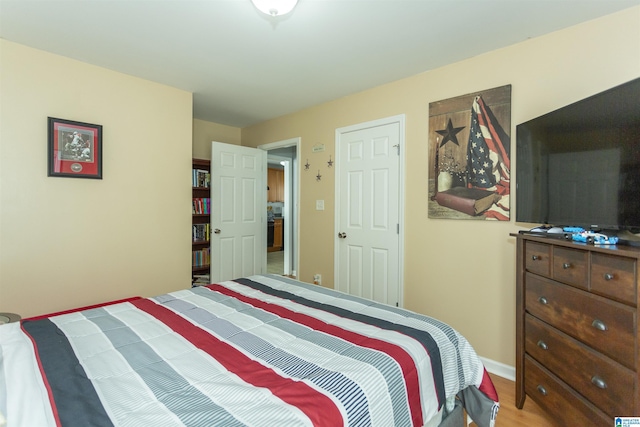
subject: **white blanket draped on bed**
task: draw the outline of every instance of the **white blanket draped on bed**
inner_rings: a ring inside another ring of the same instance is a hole
[[[497,408],[497,396],[484,367],[468,342],[456,331],[441,322],[423,315],[276,276],[253,276],[248,278],[64,314],[0,327],[0,413],[4,413],[9,426],[206,426],[421,426],[452,406],[457,393],[470,388],[482,401],[475,421],[482,426],[489,426]]]

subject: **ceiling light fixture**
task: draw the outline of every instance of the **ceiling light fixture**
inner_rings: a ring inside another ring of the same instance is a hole
[[[296,5],[299,0],[251,0],[255,7],[262,12],[273,17],[277,16],[281,16],[291,12]]]

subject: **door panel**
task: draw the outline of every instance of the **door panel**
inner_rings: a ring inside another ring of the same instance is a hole
[[[256,198],[258,196],[257,191],[257,181],[254,179],[241,178],[242,216],[242,221],[246,223],[252,223],[258,221],[257,215]]]
[[[348,267],[346,273],[348,276],[346,281],[340,281],[344,284],[338,287],[339,290],[355,295],[364,296],[363,289],[363,249],[361,246],[351,245],[347,245],[346,250],[347,256],[344,261]]]
[[[225,202],[218,205],[220,212],[220,219],[221,225],[227,225],[235,222],[235,209],[236,207],[234,186],[235,188],[235,178],[222,176],[219,178],[220,182],[220,200]]]
[[[235,250],[234,249],[235,240],[232,236],[227,238],[220,238],[217,244],[219,248],[219,253],[216,254],[218,258],[215,258],[216,271],[218,271],[217,277],[214,278],[213,271],[214,259],[212,256],[212,282],[217,282],[226,279],[221,279],[222,277],[227,278],[233,276],[233,270]],[[213,240],[216,237],[212,237]]]
[[[389,211],[387,208],[389,205],[389,170],[378,170],[376,171],[372,171],[372,205],[373,209],[371,210],[372,216],[372,228],[378,230],[386,231],[390,228],[389,219]]]
[[[351,229],[362,229],[363,225],[363,216],[362,212],[363,198],[363,179],[361,171],[357,171],[348,173],[348,188],[349,192],[347,196],[348,208],[348,220],[349,218],[348,227]]]
[[[258,251],[255,250],[259,247],[256,236],[242,236],[242,258],[241,263],[242,267],[241,276],[239,277],[247,277],[256,274],[255,265],[257,264],[258,260],[256,256]]]
[[[390,261],[389,258],[389,251],[384,249],[373,249],[371,253],[372,257],[370,265],[372,270],[371,273],[372,280],[371,299],[378,301],[387,301],[389,297],[387,294],[389,287],[389,275],[388,266]]]

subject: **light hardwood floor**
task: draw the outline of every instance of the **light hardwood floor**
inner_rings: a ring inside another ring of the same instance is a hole
[[[551,420],[533,400],[528,397],[525,400],[524,406],[522,410],[517,409],[515,405],[515,384],[514,382],[498,376],[490,374],[496,388],[500,402],[500,407],[496,422],[496,427],[555,427],[556,425]],[[470,426],[477,427],[476,423],[471,423]]]

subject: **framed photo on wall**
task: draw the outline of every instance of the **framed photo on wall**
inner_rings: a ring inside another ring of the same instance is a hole
[[[99,125],[48,117],[48,176],[55,177],[74,177],[79,178],[102,179],[102,126]]]

